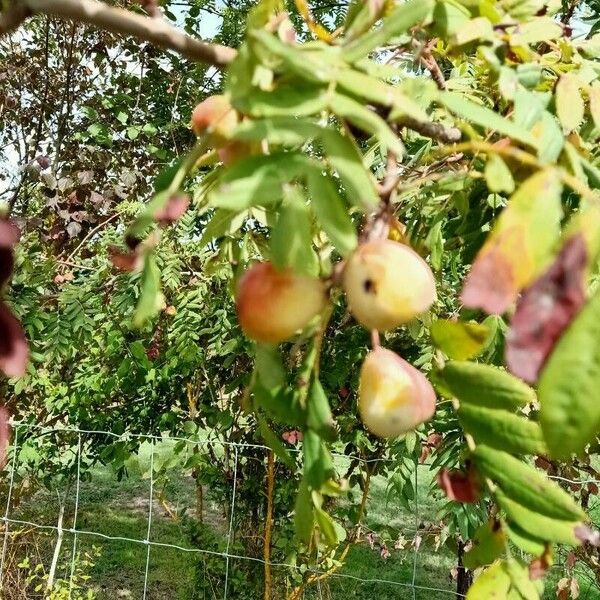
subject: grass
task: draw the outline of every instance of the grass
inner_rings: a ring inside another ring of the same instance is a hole
[[[308,599],[353,600],[370,600],[377,598],[427,600],[442,600],[454,597],[455,582],[449,576],[456,559],[448,549],[434,547],[435,515],[442,501],[431,493],[431,473],[423,466],[419,468],[418,518],[396,500],[385,502],[386,482],[382,477],[373,478],[364,523],[366,532],[393,532],[393,538],[387,544],[391,556],[382,559],[377,539],[372,548],[365,542],[352,546],[344,565],[336,574],[309,588],[304,597]],[[90,480],[81,483],[77,529],[112,536],[144,541],[147,534],[150,482],[137,472],[119,482],[109,468],[95,468]],[[155,545],[150,551],[147,600],[188,600],[222,598],[225,559]],[[142,599],[148,547],[144,544],[79,534],[77,549],[83,553],[92,551],[92,546],[100,546],[101,552],[90,571],[85,587],[93,590],[98,600]],[[151,539],[162,544],[171,544],[187,548],[191,546],[189,538],[181,524],[168,517],[156,500],[153,505]],[[58,505],[56,496],[45,491],[38,493],[12,517],[52,526],[56,524]],[[181,473],[170,481],[167,497],[181,507],[193,507],[195,499],[194,481]],[[227,527],[220,507],[211,501],[209,493],[205,508],[205,518],[223,545]],[[74,535],[65,533],[58,576],[68,579]],[[253,599],[255,592],[244,591],[244,581],[236,581],[236,560],[230,562],[230,597]],[[47,569],[56,538],[55,532],[47,532],[38,538],[38,551]],[[202,572],[218,574],[202,594],[194,593],[194,582],[198,568]],[[580,582],[582,599],[600,600],[599,591],[584,578]],[[555,598],[554,588],[563,571],[558,569],[552,574],[545,598]],[[416,526],[422,541],[416,556],[412,544]],[[65,527],[70,527],[74,508],[71,502],[66,511]],[[394,549],[394,541],[400,534],[406,541],[404,548]],[[283,580],[281,569],[274,569],[274,578]],[[279,591],[276,599],[285,598],[285,592]],[[42,597],[30,593],[22,598]],[[413,596],[413,578],[417,587]]]

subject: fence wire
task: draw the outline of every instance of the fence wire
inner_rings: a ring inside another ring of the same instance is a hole
[[[10,452],[9,483],[4,514],[0,519],[4,524],[4,532],[0,562],[0,594],[1,598],[5,579],[5,566],[9,534],[11,525],[31,528],[37,530],[54,532],[61,538],[65,533],[73,535],[73,548],[71,553],[68,599],[73,595],[78,541],[81,536],[147,546],[146,554],[142,600],[147,600],[151,550],[168,549],[184,553],[191,553],[224,558],[224,589],[223,600],[228,600],[230,561],[236,560],[267,564],[262,558],[231,553],[231,545],[235,535],[234,522],[237,488],[238,457],[246,449],[262,449],[266,452],[271,450],[265,445],[189,438],[126,433],[118,434],[109,431],[89,430],[72,427],[46,428],[40,425],[21,422],[12,422],[13,440]],[[167,441],[182,441],[196,445],[229,446],[234,452],[234,461],[231,505],[226,542],[226,550],[222,552],[205,548],[192,548],[152,539],[152,527],[154,495],[154,460],[156,443]],[[110,535],[78,526],[78,516],[80,508],[81,466],[82,447],[85,436],[99,434],[121,440],[139,438],[150,442],[150,469],[149,502],[146,537],[142,540],[125,536]],[[71,527],[65,528],[60,517],[56,525],[49,525],[12,517],[10,513],[16,472],[18,468],[19,444],[25,430],[39,429],[43,434],[54,433],[68,433],[77,434],[76,476],[73,520]],[[420,544],[419,525],[420,521],[419,510],[418,468],[415,468],[414,477],[415,508],[414,517],[415,535],[411,577],[409,581],[400,581],[383,578],[360,577],[349,573],[326,571],[309,567],[269,561],[271,567],[306,572],[312,575],[351,581],[361,584],[374,584],[406,589],[415,600],[417,591],[442,593],[450,596],[461,597],[455,590],[417,584],[418,560]],[[364,463],[378,462],[383,459],[368,459],[336,453],[331,453],[335,456]],[[600,481],[592,479],[581,481],[555,477],[560,480],[575,484],[595,483],[600,485]],[[320,579],[317,578],[317,586],[320,594]],[[292,452],[301,450],[290,448]]]

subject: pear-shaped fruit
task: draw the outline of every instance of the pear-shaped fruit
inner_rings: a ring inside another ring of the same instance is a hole
[[[419,255],[406,245],[390,240],[375,240],[361,245],[350,257],[344,270],[343,282],[350,310],[357,320],[368,329],[387,330],[408,322],[428,309],[436,299],[435,279],[428,265]]]
[[[212,134],[216,141],[221,141],[228,138],[235,127],[237,126],[239,118],[237,113],[225,95],[214,95],[207,98],[195,107],[192,114],[192,128],[196,135],[200,135],[207,132]]]
[[[236,299],[237,314],[241,327],[250,338],[262,342],[277,343],[285,340],[307,325],[309,321],[322,311],[326,302],[326,293],[324,283],[316,278],[295,274],[291,269],[277,270],[269,261],[252,266],[240,279]]]
[[[382,348],[377,348],[368,354],[361,368],[359,390],[359,413],[366,428],[379,437],[395,437],[412,430],[420,424],[430,419],[434,415],[436,400],[435,393],[431,385],[422,373],[393,352]]]

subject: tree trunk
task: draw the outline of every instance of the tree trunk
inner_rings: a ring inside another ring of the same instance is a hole
[[[465,597],[467,592],[473,581],[473,572],[463,566],[463,557],[465,553],[465,543],[460,540],[458,541],[457,556],[458,561],[457,566],[457,600]]]

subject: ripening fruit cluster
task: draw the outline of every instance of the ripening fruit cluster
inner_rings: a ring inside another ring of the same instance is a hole
[[[386,331],[407,323],[430,308],[436,298],[435,280],[426,262],[408,246],[391,240],[374,240],[360,245],[345,263],[342,282],[350,311],[359,322],[369,330]],[[259,342],[274,343],[285,341],[304,328],[323,311],[328,301],[328,293],[324,282],[317,278],[300,275],[289,269],[278,270],[270,261],[252,266],[240,279],[236,296],[236,308],[241,327],[249,337]],[[366,427],[380,437],[394,437],[411,430],[432,416],[435,409],[435,392],[423,374],[391,351],[376,346],[366,358],[361,368],[359,391],[359,412]],[[221,160],[227,165],[248,151],[239,142],[231,141],[231,134],[241,119],[225,96],[211,96],[197,106],[192,113],[192,128],[197,135],[206,135],[217,149]]]
[[[357,320],[368,329],[388,330],[408,322],[429,308],[436,298],[435,282],[429,267],[421,257],[405,245],[389,240],[379,240],[362,244],[349,258],[344,268],[343,283],[350,310]],[[288,269],[278,271],[269,261],[252,266],[240,279],[237,290],[236,305],[240,325],[248,336],[260,342],[278,343],[290,338],[323,311],[328,300],[325,284],[317,278],[299,275]],[[435,409],[435,393],[424,375],[390,350],[377,347],[369,353],[361,368],[359,393],[359,412],[366,427],[380,437],[394,437],[411,430],[431,417]]]

